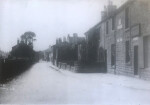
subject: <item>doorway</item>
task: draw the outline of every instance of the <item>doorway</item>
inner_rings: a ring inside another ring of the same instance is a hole
[[[105,60],[104,59],[105,66],[105,70],[107,73],[107,50],[105,50],[104,52],[105,56],[104,54]]]
[[[134,46],[134,75],[138,75],[138,46]]]

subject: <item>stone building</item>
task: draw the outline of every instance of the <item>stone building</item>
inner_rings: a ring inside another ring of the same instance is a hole
[[[101,23],[99,23],[90,29],[85,33],[86,41],[86,57],[85,55],[86,59],[86,63],[84,68],[87,68],[83,70],[86,72],[106,72],[106,52],[104,48],[105,48],[104,45],[104,36],[102,36],[102,31],[100,30],[104,27],[101,26]]]
[[[35,56],[36,52],[34,51],[32,46],[29,44],[23,43],[25,42],[19,42],[21,43],[17,43],[17,45],[13,46],[11,51],[10,54],[10,58],[14,58],[27,59],[31,59],[35,58]]]
[[[57,52],[57,47],[58,46],[54,45],[52,46],[51,47],[50,60],[51,61],[53,65],[57,65],[57,57],[58,53],[57,55],[58,50]]]
[[[150,2],[147,0],[132,0],[128,1],[120,7],[112,14],[107,17],[106,18],[103,22],[105,25],[106,34],[105,37],[105,48],[107,51],[107,71],[111,73],[126,75],[131,76],[136,76],[147,79],[150,79],[150,68],[149,70],[150,62],[150,30],[149,32],[150,26],[150,18],[149,20],[150,14]]]
[[[67,37],[67,41],[69,44],[73,44],[74,45],[82,42],[85,38],[83,37],[79,37],[77,33],[73,33],[73,36],[70,36],[69,33]]]
[[[78,52],[78,62],[84,64],[86,61],[86,43],[85,39],[83,40],[84,39],[80,39],[80,43],[78,45],[78,50],[77,48]]]
[[[110,73],[125,75],[130,76],[134,76],[146,79],[150,79],[150,17],[150,1],[148,0],[128,0],[128,1],[118,8],[111,2],[106,6],[104,7],[104,11],[101,12],[101,21],[87,32],[86,34],[87,46],[87,60],[96,61],[102,61],[106,63],[107,67],[107,72]],[[97,50],[88,50],[91,46],[91,48],[95,48]],[[100,42],[97,44],[98,40]],[[92,47],[93,44],[94,47]],[[91,39],[94,38],[96,39]]]
[[[52,52],[50,56],[51,60],[53,63],[54,64],[58,66],[58,63],[64,63],[69,64],[73,66],[74,64],[74,62],[83,61],[84,61],[84,57],[82,56],[86,55],[84,53],[84,47],[83,49],[84,45],[85,39],[84,37],[80,37],[75,33],[74,32],[73,36],[68,35],[67,40],[66,38],[62,38],[64,39],[63,42],[61,38],[59,38],[56,40],[56,44],[52,46]]]
[[[86,55],[86,60],[90,63],[96,63],[102,66],[106,69],[110,62],[110,58],[108,53],[110,53],[110,51],[107,52],[106,46],[107,42],[106,43],[107,39],[111,39],[112,40],[108,42],[111,43],[115,43],[115,40],[113,36],[114,36],[114,32],[115,26],[114,21],[115,23],[114,19],[116,18],[112,18],[113,14],[114,16],[114,12],[115,12],[117,7],[110,1],[109,2],[108,6],[106,6],[104,7],[104,11],[101,12],[101,21],[96,25],[89,30],[85,33],[86,39],[86,50],[87,48]],[[109,20],[110,19],[110,22],[113,24],[110,28],[109,25],[112,25],[106,20]],[[105,64],[109,63],[108,64],[108,65]],[[110,68],[107,69],[110,70]],[[113,19],[112,21],[111,18]]]

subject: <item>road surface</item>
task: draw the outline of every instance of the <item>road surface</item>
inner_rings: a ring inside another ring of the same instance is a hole
[[[50,67],[50,63],[44,62],[40,62],[32,66],[29,70],[28,70],[19,76],[15,78],[10,82],[6,84],[1,84],[0,87],[0,103],[3,104],[58,104],[88,104],[111,105],[150,105],[150,82],[134,78],[127,77],[108,74],[92,73],[80,73],[73,73],[68,71],[62,70],[56,71],[58,70],[53,69]]]

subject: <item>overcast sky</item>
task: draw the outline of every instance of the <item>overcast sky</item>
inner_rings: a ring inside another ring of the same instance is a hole
[[[31,31],[35,32],[37,36],[36,37],[37,41],[34,44],[34,49],[37,50],[43,50],[47,49],[49,45],[53,45],[55,42],[56,38],[60,37],[67,36],[67,34],[78,33],[79,36],[84,36],[84,33],[90,28],[96,24],[100,21],[100,15],[103,8],[107,3],[107,0],[0,0],[0,49],[4,51],[10,51],[12,46],[16,44],[17,40],[23,33],[27,31]],[[124,0],[113,0],[114,4],[120,5]]]

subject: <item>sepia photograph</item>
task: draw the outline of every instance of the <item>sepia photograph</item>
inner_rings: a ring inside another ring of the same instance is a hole
[[[150,105],[150,0],[0,0],[0,104],[30,105],[42,104],[53,105]]]

